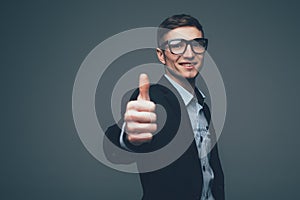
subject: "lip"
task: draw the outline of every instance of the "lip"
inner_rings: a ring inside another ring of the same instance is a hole
[[[188,70],[193,69],[194,69],[196,64],[198,63],[192,62],[180,62],[179,65],[180,65],[186,69],[190,69]]]

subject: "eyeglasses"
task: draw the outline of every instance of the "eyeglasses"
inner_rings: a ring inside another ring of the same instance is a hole
[[[204,38],[196,38],[192,40],[178,39],[169,40],[163,43],[161,46],[165,46],[167,44],[169,49],[171,53],[180,55],[184,54],[186,50],[188,45],[190,45],[192,50],[195,54],[200,54],[204,53],[207,49],[208,43],[208,39]]]

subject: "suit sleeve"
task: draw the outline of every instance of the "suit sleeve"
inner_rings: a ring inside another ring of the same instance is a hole
[[[107,159],[111,162],[117,164],[128,164],[134,162],[134,158],[133,158],[132,154],[129,153],[128,148],[126,148],[122,147],[121,142],[120,144],[121,129],[124,122],[122,118],[118,123],[114,124],[107,129],[105,133],[105,136],[103,142],[104,153]],[[131,90],[124,95],[121,102],[121,116],[124,116],[126,109],[127,102],[131,100],[136,96],[137,96],[137,92],[133,90]],[[126,134],[124,134],[123,137],[123,142],[124,140],[126,146],[129,146],[127,141],[126,140]]]

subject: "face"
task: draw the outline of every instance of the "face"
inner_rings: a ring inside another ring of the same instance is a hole
[[[190,45],[188,45],[185,52],[181,55],[177,55],[170,52],[170,51],[167,47],[164,53],[161,49],[157,49],[157,55],[159,60],[164,64],[169,70],[165,70],[167,75],[176,81],[178,81],[176,77],[172,75],[169,71],[170,69],[174,73],[180,76],[188,79],[195,78],[198,74],[203,62],[203,54],[195,54],[192,50]],[[185,26],[187,27],[181,27],[174,29],[170,31],[164,35],[163,41],[166,41],[174,39],[179,39],[192,40],[196,38],[203,38],[202,32],[195,27]]]

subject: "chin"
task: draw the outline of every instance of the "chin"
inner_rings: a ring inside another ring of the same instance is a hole
[[[196,72],[190,73],[190,72],[184,75],[183,77],[188,79],[192,79],[197,77],[199,73],[198,71]]]

